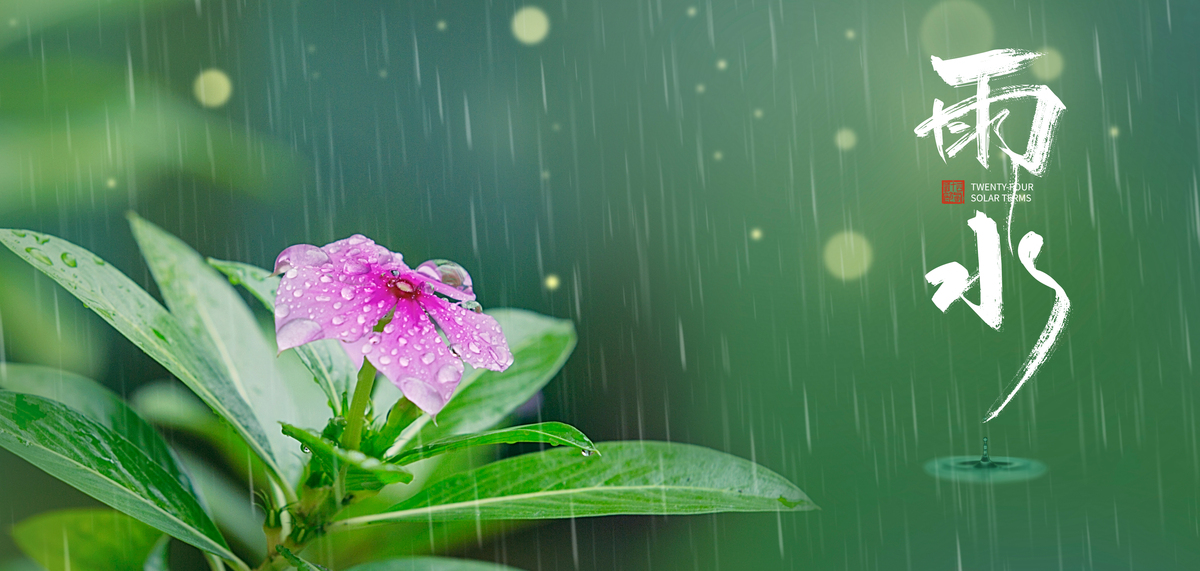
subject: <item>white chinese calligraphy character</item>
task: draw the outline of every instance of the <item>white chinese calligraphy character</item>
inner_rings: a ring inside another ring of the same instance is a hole
[[[920,137],[927,137],[932,131],[940,157],[945,161],[947,152],[952,158],[970,142],[975,141],[977,145],[977,159],[982,166],[988,167],[990,140],[989,126],[998,137],[1001,151],[1008,155],[1016,166],[1023,167],[1037,177],[1044,173],[1058,120],[1065,109],[1061,100],[1046,85],[1017,85],[1000,88],[993,92],[990,83],[990,79],[1017,73],[1043,54],[1015,49],[999,49],[978,54],[947,60],[931,56],[932,65],[941,78],[949,85],[957,87],[974,83],[977,89],[975,95],[948,107],[939,99],[934,100],[932,115],[913,130]],[[1036,99],[1036,106],[1025,154],[1018,154],[1009,147],[1002,137],[1002,124],[1010,112],[1006,107],[993,117],[989,111],[992,103],[1027,98]],[[970,127],[957,119],[975,111],[975,128],[944,149],[943,130],[947,129],[953,134],[961,133]]]

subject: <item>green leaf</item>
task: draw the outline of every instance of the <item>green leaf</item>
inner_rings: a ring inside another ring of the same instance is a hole
[[[295,555],[293,552],[283,545],[277,545],[276,550],[287,562],[296,567],[298,571],[329,571],[328,569],[320,565],[308,562]]]
[[[177,320],[156,301],[121,272],[89,251],[59,238],[23,230],[0,230],[0,242],[30,264],[56,281],[184,383],[220,415],[229,421],[276,475],[282,473],[271,452],[271,446],[254,413],[228,376],[208,359]]]
[[[407,447],[436,441],[449,436],[478,432],[495,427],[511,412],[534,396],[561,369],[575,346],[577,339],[573,324],[568,320],[561,320],[518,309],[496,309],[487,311],[500,323],[514,355],[514,363],[504,373],[477,369],[465,377],[446,406],[438,415],[436,425],[429,424],[430,417],[424,416],[405,431],[406,435],[419,430],[416,437],[408,440]]]
[[[506,459],[441,480],[415,496],[380,514],[362,516],[335,522],[334,528],[389,521],[446,521],[470,519],[543,519],[611,515],[653,515],[802,510],[817,508],[805,494],[788,480],[764,467],[718,451],[685,444],[644,441],[602,443],[596,447],[603,455],[585,457],[574,449],[560,448]]]
[[[91,376],[103,371],[108,357],[105,326],[91,316],[82,305],[58,294],[57,285],[39,277],[36,270],[14,257],[0,256],[0,323],[6,331],[21,333],[7,335],[4,339],[7,360],[46,365]],[[70,327],[61,327],[65,323],[70,323]],[[48,344],[47,339],[56,339]]]
[[[35,395],[62,403],[124,438],[175,479],[190,494],[199,496],[189,476],[181,467],[177,459],[157,431],[129,408],[118,396],[94,381],[68,372],[37,366],[9,363],[0,367],[0,388],[20,393]],[[22,399],[18,399],[18,426],[22,425]]]
[[[0,390],[0,445],[45,471],[110,506],[200,549],[211,552],[233,562],[240,563],[198,501],[172,474],[168,473],[127,440],[111,430],[64,405],[38,396]]]
[[[331,476],[339,471],[341,467],[348,466],[349,470],[346,476],[346,491],[366,490],[375,492],[387,484],[412,482],[413,474],[406,469],[392,464],[386,464],[359,451],[346,450],[323,438],[317,433],[289,425],[283,424],[283,433],[295,439],[309,449],[317,462],[318,469],[327,473]]]
[[[251,312],[227,280],[206,263],[202,257],[180,239],[130,212],[128,217],[136,241],[171,312],[198,347],[207,351],[211,361],[219,367],[255,412],[260,427],[273,427],[279,422],[298,423],[299,414],[295,402],[274,365],[274,352],[261,333]],[[290,448],[288,440],[276,430],[267,433],[269,443],[266,460],[277,462],[284,482],[295,483],[303,465],[297,455],[283,452]]]
[[[315,380],[328,398],[335,415],[340,415],[343,407],[343,401],[357,370],[337,341],[332,339],[308,343],[295,348],[296,354],[313,375]],[[243,263],[218,260],[209,258],[207,262],[227,276],[230,282],[235,285],[242,285],[270,311],[274,313],[274,301],[280,278],[263,269]]]
[[[141,571],[169,571],[169,549],[171,537],[166,535],[162,535],[147,556],[142,566]]]
[[[537,424],[506,428],[482,433],[471,434],[446,438],[425,446],[404,452],[393,458],[389,458],[385,462],[403,465],[423,459],[468,447],[495,444],[511,444],[525,442],[547,443],[555,446],[562,445],[572,446],[580,450],[587,456],[597,451],[594,444],[581,432],[572,426],[558,422],[546,422]]]
[[[15,541],[23,552],[49,571],[84,570],[103,569],[115,571],[142,571],[144,563],[161,538],[165,537],[162,532],[122,513],[101,508],[49,512],[37,515],[13,526],[12,533]]]
[[[253,453],[240,435],[218,417],[191,392],[174,381],[158,381],[140,387],[130,398],[130,404],[142,418],[155,425],[199,437],[214,446],[225,459],[228,465],[242,479],[264,486],[270,481],[264,464]]]
[[[357,565],[346,571],[516,571],[515,568],[494,563],[462,559],[426,556],[427,557],[406,557]]]
[[[179,456],[203,494],[213,520],[229,541],[247,552],[262,553],[266,551],[266,540],[263,527],[264,515],[253,500],[244,481],[236,482],[202,459],[183,450],[179,452]]]

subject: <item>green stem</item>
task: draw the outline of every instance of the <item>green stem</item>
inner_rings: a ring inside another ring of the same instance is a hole
[[[366,408],[370,402],[376,375],[376,369],[368,360],[364,358],[362,367],[359,372],[347,418],[347,426],[342,437],[342,447],[347,450],[357,450],[360,444],[364,425]]]

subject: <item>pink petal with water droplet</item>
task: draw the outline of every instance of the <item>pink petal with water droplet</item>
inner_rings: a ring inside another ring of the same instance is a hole
[[[275,301],[277,342],[281,351],[304,343],[287,345],[280,337],[283,327],[294,319],[304,319],[319,324],[319,334],[305,341],[329,338],[345,341],[354,341],[359,339],[390,311],[395,302],[395,297],[388,289],[383,277],[373,272],[351,276],[341,272],[335,262],[318,266],[294,267],[286,272],[280,282]]]
[[[408,269],[403,263],[401,254],[392,252],[386,248],[361,235],[356,234],[348,238],[336,241],[326,245],[321,248],[330,258],[331,262],[337,267],[339,271],[351,273],[380,272],[391,270],[404,270]]]
[[[498,322],[492,316],[474,312],[431,295],[423,295],[420,299],[423,307],[433,317],[461,358],[472,366],[497,371],[504,371],[513,363],[513,356]]]
[[[319,266],[330,262],[330,257],[325,251],[318,247],[306,244],[299,244],[288,247],[280,253],[275,262],[274,274],[282,274],[293,268],[312,266]]]
[[[474,300],[477,296],[471,292],[467,292],[441,282],[440,279],[434,279],[423,273],[412,271],[404,275],[409,278],[428,285],[436,292],[456,300]]]
[[[397,305],[392,320],[381,335],[381,343],[366,355],[373,365],[399,388],[407,398],[424,411],[432,415],[437,414],[446,404],[461,380],[464,367],[462,361],[451,353],[442,340],[432,322],[418,303],[412,300],[401,300]]]

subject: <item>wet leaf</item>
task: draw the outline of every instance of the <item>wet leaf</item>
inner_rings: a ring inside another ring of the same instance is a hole
[[[104,569],[115,571],[143,571],[144,564],[162,538],[166,538],[162,532],[125,514],[110,509],[94,508],[50,512],[41,514],[17,523],[12,530],[13,538],[22,551],[48,571],[56,571]]]
[[[306,561],[296,555],[285,546],[279,545],[276,548],[277,552],[289,563],[299,571],[329,571],[326,567]]]
[[[253,411],[224,371],[210,361],[173,316],[153,298],[117,269],[89,251],[59,238],[23,230],[0,230],[0,242],[26,261],[56,281],[184,383],[215,411],[229,421],[273,473],[282,474],[271,452],[271,446]],[[73,268],[61,263],[48,266],[38,261],[26,250],[36,249],[55,259],[67,253],[77,260],[88,260]]]
[[[346,571],[516,571],[514,568],[494,563],[462,559],[426,556],[428,557],[405,557],[362,564],[351,568]]]
[[[547,422],[537,424],[506,428],[482,433],[470,434],[446,438],[425,446],[407,451],[385,461],[402,465],[468,447],[494,444],[537,443],[547,443],[555,446],[564,445],[574,447],[586,455],[597,452],[594,444],[581,432],[572,426],[558,422]]]
[[[284,424],[283,433],[299,442],[313,454],[315,469],[328,473],[329,479],[343,467],[348,466],[349,470],[346,476],[346,491],[376,491],[389,484],[396,483],[407,483],[413,481],[413,474],[406,469],[394,464],[386,464],[359,451],[346,450],[323,438],[315,432]]]
[[[38,396],[0,390],[0,445],[45,471],[106,504],[189,544],[232,561],[239,562],[198,501],[174,476],[164,470],[127,440],[111,430],[64,405]],[[45,416],[28,422],[23,429],[16,421],[18,398],[35,407]]]
[[[38,366],[9,363],[0,369],[0,388],[26,395],[35,395],[61,403],[122,437],[144,454],[166,473],[172,476],[191,495],[198,495],[191,479],[157,431],[133,411],[115,394],[94,381],[68,372]],[[20,419],[23,399],[22,395],[17,397],[18,425],[24,428]]]
[[[571,321],[557,319],[522,310],[502,308],[487,311],[500,323],[514,356],[514,363],[504,373],[477,369],[464,377],[448,404],[438,415],[436,425],[430,424],[428,415],[415,422],[408,434],[419,429],[417,437],[410,440],[406,448],[418,446],[450,436],[478,432],[495,427],[517,408],[535,396],[560,370],[575,346],[578,339]]]
[[[445,521],[479,519],[543,519],[611,515],[653,515],[805,510],[817,508],[799,488],[773,471],[743,459],[710,449],[685,444],[649,442],[610,442],[597,445],[600,455],[585,457],[574,449],[559,448],[502,460],[434,483],[422,492],[382,513],[339,521],[335,526],[351,526],[390,521]]]
[[[273,427],[278,422],[298,424],[299,413],[293,397],[275,366],[273,352],[261,333],[250,310],[226,279],[207,264],[201,256],[178,238],[131,212],[128,216],[134,236],[167,305],[196,346],[206,351],[210,361],[217,365],[255,412],[260,426]],[[296,482],[303,465],[297,455],[286,453],[291,443],[279,432],[272,430],[267,433],[270,454],[278,463],[286,482]]]

